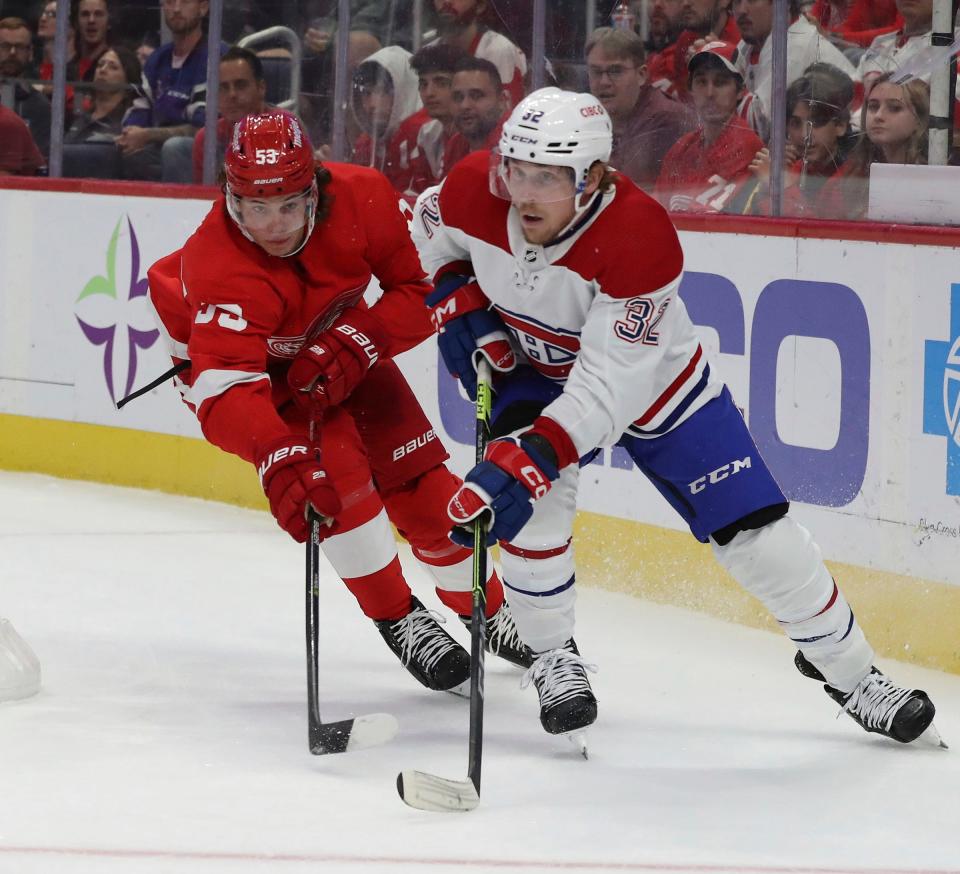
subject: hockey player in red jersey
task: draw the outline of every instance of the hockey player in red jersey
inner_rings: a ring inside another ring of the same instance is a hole
[[[490,442],[483,462],[472,468],[449,507],[455,540],[478,514],[489,513],[491,541],[500,541],[502,570],[518,632],[538,656],[525,677],[538,687],[543,727],[551,733],[576,732],[595,721],[597,709],[584,662],[574,641],[574,567],[572,537],[580,465],[599,447],[621,446],[731,575],[765,604],[797,647],[797,667],[826,684],[826,690],[863,728],[909,743],[931,724],[935,707],[923,692],[899,687],[873,667],[874,654],[808,532],[788,515],[789,504],[760,455],[726,386],[713,374],[678,291],[684,259],[676,232],[662,206],[608,167],[612,124],[596,97],[546,87],[522,100],[504,126],[498,153],[475,153],[454,168],[441,186],[423,192],[415,210],[413,233],[423,264],[437,285],[429,297],[445,363],[470,392],[475,390],[474,358],[486,354],[495,370]],[[507,330],[514,345],[513,357],[493,348]]]
[[[190,361],[180,388],[209,442],[250,462],[257,470],[272,512],[283,529],[299,542],[306,540],[308,504],[324,518],[322,550],[393,651],[416,678],[430,689],[455,689],[468,680],[470,658],[411,593],[403,576],[390,523],[396,526],[435,581],[439,599],[463,618],[471,613],[471,553],[449,541],[446,503],[461,483],[443,464],[448,455],[391,357],[420,343],[432,330],[421,300],[429,290],[393,191],[379,172],[342,164],[316,168],[311,145],[296,118],[280,111],[247,117],[236,126],[226,154],[224,194],[182,249],[160,260],[148,271],[150,299],[175,361]],[[498,577],[491,575],[488,591],[492,649],[522,665],[530,660],[518,642]],[[372,277],[379,279],[384,295],[370,308],[362,299]],[[318,437],[309,435],[312,420]]]

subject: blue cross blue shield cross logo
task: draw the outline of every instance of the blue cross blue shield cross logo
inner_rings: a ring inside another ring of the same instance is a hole
[[[923,432],[927,434],[947,437],[946,480],[946,493],[950,495],[960,495],[960,282],[951,285],[951,298],[948,340],[925,340]]]

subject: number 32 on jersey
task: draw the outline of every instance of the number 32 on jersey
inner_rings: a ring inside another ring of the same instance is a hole
[[[640,342],[644,345],[655,346],[659,344],[660,336],[656,329],[663,317],[670,301],[666,300],[657,309],[653,302],[645,297],[638,297],[628,300],[625,304],[625,317],[614,323],[614,333],[621,339],[631,343]]]

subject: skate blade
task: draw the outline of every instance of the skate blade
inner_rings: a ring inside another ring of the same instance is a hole
[[[949,746],[944,742],[935,725],[932,722],[928,727],[917,739],[933,746],[944,749],[949,749]]]
[[[470,681],[468,680],[458,685],[445,690],[448,693],[460,697],[468,699],[470,698]]]
[[[587,734],[585,730],[581,729],[564,733],[561,736],[565,738],[584,759],[589,760],[587,740]]]

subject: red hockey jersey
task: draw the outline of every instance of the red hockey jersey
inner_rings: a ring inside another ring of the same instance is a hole
[[[655,190],[656,197],[671,211],[717,212],[744,212],[744,203],[758,182],[749,169],[749,165],[763,145],[759,137],[736,116],[732,116],[716,140],[707,146],[701,129],[687,134],[677,141],[665,156]]]
[[[306,246],[295,257],[273,257],[243,235],[228,215],[222,197],[182,249],[157,262],[148,272],[150,299],[175,357],[192,361],[183,398],[194,407],[208,441],[251,462],[262,446],[291,431],[281,412],[291,401],[285,377],[289,364],[306,340],[322,331],[348,306],[364,307],[363,293],[374,276],[385,292],[371,309],[389,340],[380,355],[386,359],[415,346],[433,333],[423,299],[429,288],[399,207],[398,198],[385,178],[375,170],[330,163],[332,179],[325,192],[333,197],[328,217],[316,225]]]

